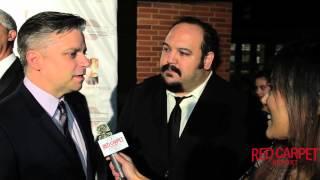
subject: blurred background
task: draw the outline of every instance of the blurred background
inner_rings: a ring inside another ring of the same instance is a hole
[[[217,74],[245,91],[251,91],[253,87],[252,81],[256,72],[263,69],[270,63],[269,58],[273,55],[281,48],[284,43],[297,39],[306,38],[319,38],[320,27],[318,19],[320,11],[314,1],[304,0],[305,1],[265,0],[260,0],[256,1],[252,0],[138,0],[136,1],[118,1],[118,74],[119,78],[118,85],[118,105],[121,106],[127,93],[132,86],[146,78],[159,73],[159,61],[162,43],[171,24],[180,16],[186,15],[198,17],[214,26],[219,33],[222,58],[222,62],[217,70]]]

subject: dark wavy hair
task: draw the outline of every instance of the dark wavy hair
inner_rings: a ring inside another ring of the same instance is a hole
[[[288,144],[292,147],[297,147],[320,148],[320,66],[320,41],[296,41],[289,44],[286,44],[275,56],[272,60],[273,61],[271,79],[272,91],[278,92],[283,96],[287,106],[289,121],[289,129]],[[320,174],[320,160],[317,152],[317,160],[313,161],[307,161],[305,157],[297,160],[297,166],[293,167],[296,171],[296,179],[311,179]]]
[[[182,23],[185,23],[199,26],[203,31],[203,40],[201,46],[201,50],[202,54],[201,58],[202,60],[200,66],[202,69],[203,65],[205,56],[211,51],[214,52],[214,60],[211,69],[214,70],[220,65],[221,61],[220,49],[219,44],[219,38],[216,30],[209,24],[195,17],[187,16],[183,16],[178,20],[171,26],[170,30],[175,26]]]

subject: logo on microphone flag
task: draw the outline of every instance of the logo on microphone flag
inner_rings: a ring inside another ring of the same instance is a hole
[[[110,155],[114,153],[116,153],[128,147],[128,144],[122,132],[120,132],[105,138],[98,141],[100,148],[101,149],[103,154],[105,157]]]

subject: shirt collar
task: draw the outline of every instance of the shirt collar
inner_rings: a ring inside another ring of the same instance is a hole
[[[16,57],[12,52],[10,55],[5,58],[1,60],[0,61],[0,78],[2,78],[2,77],[9,68],[13,63],[15,61]]]
[[[28,89],[38,102],[45,110],[50,116],[51,117],[53,117],[55,113],[58,106],[60,100],[52,95],[43,90],[33,83],[26,77],[25,77],[23,82],[27,89]]]
[[[199,99],[208,81],[212,75],[212,71],[211,71],[206,80],[202,83],[196,88],[192,91],[186,95],[185,95],[186,97],[191,96],[196,97],[194,98]],[[175,93],[172,92],[168,90],[166,90],[167,95],[173,96],[174,97],[176,96]]]

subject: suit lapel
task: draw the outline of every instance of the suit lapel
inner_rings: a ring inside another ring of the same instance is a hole
[[[218,93],[216,93],[214,88],[215,84],[215,74],[212,74],[212,75],[209,80],[198,101],[191,114],[183,131],[181,135],[180,139],[183,139],[183,137],[190,133],[192,134],[197,131],[204,128],[211,128],[212,130],[216,127],[205,127],[207,123],[204,121],[207,121],[209,117],[205,117],[204,115],[208,116],[208,115],[212,114],[212,109],[216,101],[216,97]]]
[[[168,132],[167,113],[167,96],[166,91],[165,84],[162,78],[161,79],[161,91],[157,91],[161,93],[157,96],[161,98],[160,99],[159,105],[156,107],[160,108],[158,110],[155,110],[161,114],[158,116],[161,124],[160,124],[161,131],[160,129],[162,140],[162,146],[165,147],[169,147],[168,136]],[[163,159],[166,166],[169,166],[169,150],[168,148],[164,148],[162,154],[163,155],[165,155],[161,158]],[[160,112],[159,110],[160,109]]]
[[[92,171],[92,166],[91,161],[92,163],[91,155],[93,154],[92,149],[90,144],[92,144],[91,139],[93,139],[89,128],[91,127],[89,114],[89,110],[84,96],[77,92],[73,92],[65,96],[65,98],[72,112],[75,117],[82,135],[83,139],[84,140],[87,152],[87,172],[88,177],[91,177]],[[79,101],[82,99],[84,101]]]
[[[90,127],[90,124],[88,124],[90,119],[89,115],[89,111],[87,107],[87,104],[83,104],[83,102],[79,102],[77,98],[73,98],[69,95],[66,95],[65,98],[72,112],[76,119],[80,129],[82,135],[87,149],[91,149],[87,147],[89,147],[88,141],[90,138],[90,132],[88,132],[87,127]]]
[[[152,116],[150,119],[151,120],[155,123],[154,128],[155,126],[154,132],[160,140],[158,143],[159,143],[161,147],[168,147],[168,141],[167,120],[167,97],[166,92],[165,85],[160,75],[158,81],[154,82],[153,91],[154,92],[152,98],[152,104],[148,107],[150,111],[146,110],[146,113],[150,114],[151,112]],[[168,164],[168,150],[169,149],[165,148],[158,154],[160,160],[162,160],[164,164]]]
[[[8,88],[10,84],[18,80],[17,79],[17,78],[22,79],[23,70],[22,67],[21,63],[20,63],[18,58],[17,58],[5,73],[1,79],[0,80],[0,95]]]
[[[44,130],[49,136],[52,140],[52,142],[56,143],[58,148],[59,146],[63,152],[64,151],[65,151],[67,155],[67,159],[68,158],[75,156],[75,155],[66,140],[64,136],[59,130],[54,123],[52,119],[32,95],[29,91],[24,85],[23,83],[22,83],[19,90],[22,95],[21,98],[23,98],[25,103],[28,110],[31,114],[33,120],[38,121],[38,123]]]
[[[166,128],[167,124],[167,100],[166,89],[165,89],[163,81],[161,79],[160,86],[160,92],[159,90],[157,91],[156,92],[153,97],[154,106],[149,106],[151,107],[155,107],[153,115],[154,117],[152,118],[157,120],[156,123],[159,123],[160,127],[165,128]]]

